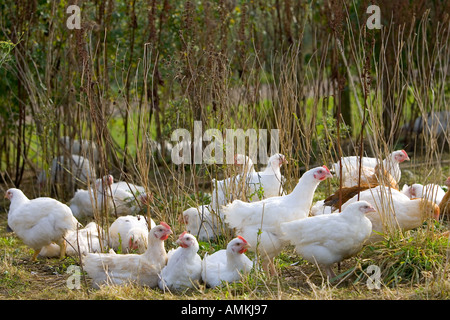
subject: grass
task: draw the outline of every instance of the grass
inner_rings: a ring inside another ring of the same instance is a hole
[[[447,273],[448,267],[449,238],[438,236],[446,229],[441,226],[437,226],[435,231],[431,233],[427,232],[425,228],[415,231],[414,234],[408,237],[396,239],[390,239],[374,246],[367,246],[361,254],[362,259],[361,264],[363,269],[370,265],[378,265],[382,271],[381,276],[385,286],[394,287],[401,283],[415,283],[419,284],[428,279],[435,279]],[[449,280],[442,279],[444,282]]]

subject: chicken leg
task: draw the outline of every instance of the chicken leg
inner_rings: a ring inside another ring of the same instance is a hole
[[[63,238],[61,241],[60,240],[58,244],[60,247],[60,258],[61,260],[65,258],[66,252],[66,247],[67,245],[65,240]]]
[[[333,271],[331,266],[326,266],[325,269],[327,276],[329,281],[332,281],[330,280],[336,277],[336,275]]]
[[[277,273],[274,262],[274,258],[271,258],[265,257],[262,262],[262,266],[265,273],[270,276],[275,276]]]
[[[37,249],[39,250],[34,250],[34,253],[30,261],[36,261],[37,257],[39,254],[41,250],[42,249]]]

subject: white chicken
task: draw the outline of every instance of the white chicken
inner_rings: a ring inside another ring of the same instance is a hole
[[[187,231],[196,236],[201,241],[209,240],[222,234],[227,229],[223,221],[223,216],[220,211],[221,206],[226,204],[234,197],[239,197],[243,191],[244,185],[240,185],[241,174],[245,175],[255,173],[253,162],[249,157],[239,154],[237,154],[234,159],[234,164],[237,166],[242,166],[240,169],[240,175],[222,180],[212,180],[213,186],[213,191],[210,205],[201,205],[197,207],[192,207],[183,211],[181,218],[186,225]]]
[[[135,194],[141,194],[145,193],[145,188],[142,186],[141,186],[126,182],[127,181],[118,181],[120,182],[115,182],[111,185],[111,189],[113,193],[117,190],[119,189],[124,190],[130,193]]]
[[[401,193],[402,193],[410,198],[416,198],[412,196],[412,188],[410,188],[414,185],[409,186],[411,185],[404,184],[402,188]]]
[[[336,277],[331,266],[358,253],[362,247],[364,243],[370,236],[372,232],[372,226],[371,222],[365,215],[376,211],[375,208],[365,201],[359,201],[346,207],[342,212],[333,214],[324,215],[320,215],[290,222],[282,223],[280,227],[283,234],[283,238],[295,246],[295,250],[306,260],[312,263],[316,263],[324,266],[327,274],[330,279]]]
[[[88,181],[92,182],[96,180],[96,176],[95,167],[91,165],[88,159],[78,155],[71,155],[70,157],[60,156],[53,159],[49,170],[50,180],[50,184],[63,184],[69,179],[71,180],[72,186],[87,186]],[[41,171],[37,179],[37,183],[39,187],[43,187],[47,180],[47,174],[45,171]]]
[[[114,205],[112,199],[110,188],[113,182],[113,177],[109,175],[96,180],[94,188],[88,190],[78,189],[70,201],[70,208],[74,216],[78,218],[89,217],[94,217],[94,212],[97,212],[105,210],[112,210]]]
[[[167,254],[164,246],[164,242],[172,232],[170,226],[163,222],[159,222],[161,223],[150,230],[148,238],[148,247],[144,254],[126,254],[104,253],[89,253],[82,259],[84,269],[93,281],[93,287],[98,288],[103,284],[109,285],[113,284],[117,285],[121,285],[129,283],[135,283],[142,286],[147,286],[152,288],[158,285],[159,274],[167,262]]]
[[[120,247],[122,253],[129,253],[133,250],[137,251],[137,253],[141,253],[145,252],[147,248],[149,228],[145,217],[141,215],[135,216],[130,215],[118,217],[111,225],[109,231],[110,247],[117,251]],[[152,218],[150,220],[150,231],[156,225]]]
[[[243,275],[249,273],[253,266],[253,262],[244,254],[249,247],[248,243],[243,237],[239,236],[228,242],[226,250],[222,249],[210,255],[206,254],[205,255],[202,262],[202,281],[209,287],[213,287],[220,286],[223,281],[231,283],[233,282],[240,281]]]
[[[133,215],[139,212],[141,205],[145,205],[151,198],[146,194],[144,187],[135,185],[124,181],[120,181],[111,185],[111,192],[113,197],[114,205],[114,209],[117,216]]]
[[[102,252],[102,249],[106,247],[103,240],[106,239],[103,229],[93,221],[77,231],[70,229],[65,238],[67,243],[66,248],[66,254],[69,256],[74,256],[85,255],[90,252],[94,253],[97,252]],[[50,244],[50,245],[43,247],[38,256],[47,257],[57,257],[60,251],[60,246],[55,243]]]
[[[99,156],[97,147],[95,143],[89,140],[83,139],[81,140],[73,139],[68,136],[64,136],[59,138],[59,142],[66,151],[71,154],[76,155],[84,156],[86,158],[92,159],[95,163],[99,162]]]
[[[37,198],[30,200],[25,195],[20,189],[10,188],[5,195],[11,202],[8,214],[8,224],[18,237],[28,246],[34,249],[34,254],[30,261],[35,261],[37,256],[42,248],[54,242],[60,245],[60,258],[64,258],[66,250],[66,244],[64,238],[70,230],[76,230],[78,223],[77,219],[73,216],[70,208],[66,205],[54,199],[46,197]]]
[[[246,184],[248,187],[247,194],[247,198],[254,202],[266,198],[283,195],[284,193],[283,186],[284,178],[281,174],[280,170],[282,165],[287,163],[285,156],[281,154],[275,154],[269,158],[267,167],[262,171],[249,173],[246,178]]]
[[[284,178],[281,174],[280,167],[287,162],[284,155],[276,154],[269,158],[268,165],[263,171],[259,172],[253,171],[247,174],[246,182],[248,198],[251,197],[253,201],[257,201],[259,195],[263,198],[278,196],[283,194],[282,182]],[[224,223],[224,217],[219,208],[213,210],[214,206],[211,204],[209,205],[202,205],[198,207],[192,207],[185,210],[182,215],[187,230],[201,241],[212,239],[222,234],[228,229]],[[235,157],[241,161],[245,161],[249,162],[251,167],[253,166],[250,158],[238,155]],[[226,204],[225,195],[224,191],[220,197],[222,205]],[[236,178],[238,182],[243,176],[239,175]],[[231,178],[227,181],[231,184]],[[263,194],[259,193],[262,188]],[[220,185],[225,188],[224,184]],[[226,180],[220,181],[222,183]]]
[[[197,239],[201,241],[205,241],[213,239],[222,234],[227,230],[227,228],[224,222],[224,217],[218,211],[218,214],[212,210],[210,205],[202,205],[198,207],[192,207],[185,210],[182,214],[182,222],[186,224],[186,230],[190,233],[194,235]]]
[[[319,200],[312,206],[310,212],[312,216],[314,216],[326,214],[331,214],[332,212],[333,211],[331,206],[325,206],[325,200]]]
[[[406,195],[410,198],[425,198],[429,200],[434,202],[439,205],[445,195],[445,191],[439,185],[435,184],[429,184],[425,185],[419,184],[413,184],[409,186],[405,184],[403,187],[401,192]]]
[[[160,142],[154,140],[150,138],[150,139],[147,140],[149,144],[151,152],[156,156],[162,156],[164,152],[165,157],[166,156],[171,155],[173,147],[175,147],[168,141],[164,140],[163,142],[164,146],[162,147]]]
[[[211,206],[216,212],[219,211],[221,206],[225,205],[235,199],[241,198],[245,193],[247,189],[246,183],[247,179],[242,179],[242,177],[246,177],[250,174],[255,173],[254,165],[252,160],[248,157],[240,154],[237,154],[234,158],[234,165],[239,167],[239,173],[235,176],[231,177],[221,180],[212,179],[213,190],[212,195],[211,202]]]
[[[423,116],[420,116],[416,118],[411,129],[409,124],[405,126],[401,129],[406,130],[406,134],[412,134],[419,135],[421,134],[432,137],[439,142],[443,142],[447,141],[450,134],[450,111],[432,111]],[[425,115],[426,119],[423,119]]]
[[[383,170],[388,173],[398,183],[401,178],[401,170],[399,164],[410,159],[405,150],[397,150],[390,154],[379,164],[377,158],[365,157],[362,158],[362,171],[361,182],[364,183],[379,170],[383,173]],[[359,157],[355,156],[351,156],[347,157],[343,157],[341,161],[343,166],[342,171],[342,183],[343,187],[350,187],[358,185],[359,167]],[[340,174],[340,163],[339,162],[332,164],[332,167],[338,178]]]
[[[264,270],[272,275],[276,273],[272,259],[278,255],[286,244],[286,242],[280,238],[281,233],[279,229],[280,223],[306,218],[309,214],[315,190],[321,181],[333,177],[327,167],[325,166],[311,169],[303,174],[294,190],[289,195],[268,198],[257,202],[249,203],[238,200],[236,200],[222,209],[225,216],[225,220],[231,228],[235,228],[237,233],[245,238],[251,246],[250,250],[255,251],[260,253]]]
[[[424,221],[429,218],[439,219],[439,207],[434,203],[426,199],[417,198],[412,199],[395,189],[387,187],[379,186],[378,187],[362,191],[359,195],[359,200],[365,200],[377,210],[366,215],[372,222],[373,231],[368,241],[371,243],[384,239],[384,235],[392,235],[398,230],[407,231],[421,226]],[[342,205],[342,210],[358,200],[358,194]]]
[[[164,291],[169,290],[178,290],[197,287],[201,279],[202,262],[201,258],[198,254],[199,244],[194,236],[184,231],[179,237],[176,242],[180,246],[169,254],[167,265],[162,269],[158,283],[159,288]]]
[[[250,157],[240,154],[236,154],[235,158],[233,159],[235,160],[234,164],[240,167],[240,174],[243,175],[250,174],[254,172],[255,172],[254,164]]]

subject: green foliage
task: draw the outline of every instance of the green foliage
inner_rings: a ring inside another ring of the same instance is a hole
[[[449,245],[448,238],[436,236],[432,234],[429,236],[422,236],[420,229],[415,235],[402,240],[398,239],[390,238],[385,241],[373,245],[367,246],[362,254],[361,269],[364,270],[370,265],[375,265],[379,267],[381,271],[381,280],[383,285],[393,287],[406,283],[420,283],[429,272],[437,272],[445,269],[446,259],[446,254],[449,249]],[[365,273],[358,273],[358,277],[355,282],[366,280]]]
[[[3,66],[3,65],[12,61],[11,52],[14,48],[17,45],[10,40],[6,40],[8,41],[0,41],[0,70]]]
[[[0,246],[11,247],[17,244],[17,238],[13,237],[1,237],[0,240]]]

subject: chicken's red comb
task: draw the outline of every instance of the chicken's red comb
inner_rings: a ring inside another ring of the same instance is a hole
[[[330,171],[325,164],[324,166],[323,164],[323,168],[327,170],[326,171],[330,173]]]
[[[404,155],[408,157],[408,156],[405,150],[401,150],[401,151]]]
[[[160,225],[161,225],[170,230],[171,230],[170,226],[166,223],[162,221],[161,220]]]
[[[245,243],[249,243],[241,236],[237,236],[237,238],[238,238],[244,242]]]
[[[182,239],[187,233],[187,231],[184,231],[181,235],[180,233],[179,239]]]
[[[114,183],[114,179],[112,175],[108,175],[107,177],[107,181],[106,181],[108,185],[112,185]]]

